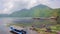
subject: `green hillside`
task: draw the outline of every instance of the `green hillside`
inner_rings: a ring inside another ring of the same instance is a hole
[[[43,5],[39,5],[35,7],[34,7],[31,9],[33,13],[33,17],[47,17],[51,16],[52,10],[52,9],[47,6]]]
[[[51,16],[53,11],[52,10],[52,9],[47,6],[43,5],[39,5],[37,6],[36,6],[28,10],[29,9],[25,9],[14,12],[9,16],[13,17],[50,17]]]

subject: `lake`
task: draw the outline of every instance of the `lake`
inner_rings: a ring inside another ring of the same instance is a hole
[[[11,18],[7,17],[9,18],[0,18],[0,24],[3,25],[13,24],[17,25],[15,24],[21,25],[19,24],[28,25],[26,26],[31,25],[37,25],[38,26],[42,24],[56,24],[56,21],[55,20],[45,19],[38,19],[40,20],[29,18],[31,17],[25,18]]]

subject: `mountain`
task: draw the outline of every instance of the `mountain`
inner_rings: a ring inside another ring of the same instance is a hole
[[[49,17],[50,16],[52,12],[52,8],[49,7],[41,4],[41,5],[36,6],[31,9],[32,12],[33,10],[33,17]]]
[[[31,16],[29,15],[30,11],[26,9],[22,9],[24,10],[17,11],[9,15],[12,17],[22,17]]]
[[[33,7],[32,8],[28,10],[29,9],[24,9],[14,12],[11,14],[10,13],[10,17],[50,17],[52,13],[52,8],[49,7],[41,4],[40,5]]]

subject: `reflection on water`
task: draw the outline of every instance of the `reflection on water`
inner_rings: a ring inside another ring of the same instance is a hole
[[[0,24],[5,24],[6,26],[6,23],[13,23],[18,24],[16,23],[21,24],[19,23],[24,24],[55,24],[55,22],[51,20],[43,19],[35,20],[31,18],[0,18]]]

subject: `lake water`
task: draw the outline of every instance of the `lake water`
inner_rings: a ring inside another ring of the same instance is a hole
[[[55,24],[57,22],[53,20],[44,19],[40,19],[38,20],[30,18],[0,18],[0,24],[2,25],[6,25],[10,23],[11,24],[19,24],[30,25],[38,25],[38,26],[42,24]]]

